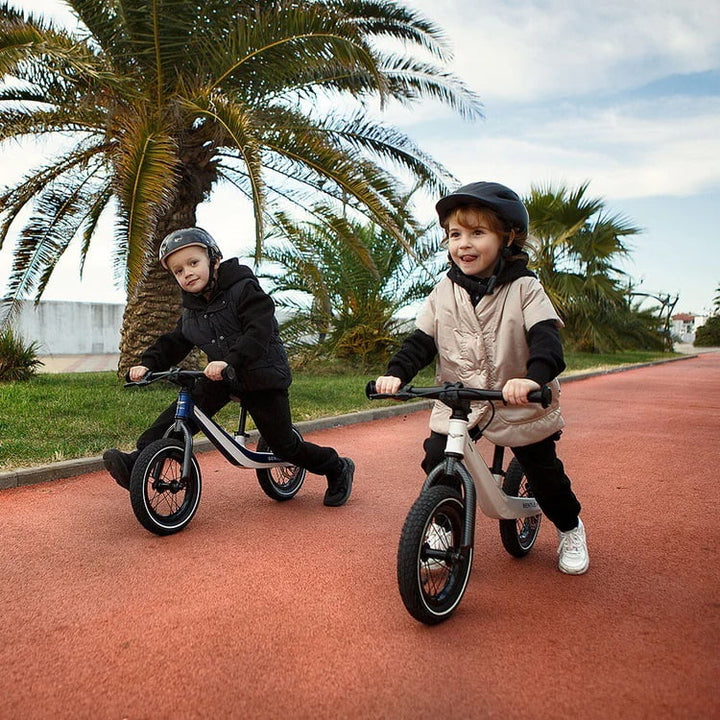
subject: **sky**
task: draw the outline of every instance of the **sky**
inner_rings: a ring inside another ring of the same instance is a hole
[[[634,280],[640,293],[679,296],[675,312],[708,313],[720,281],[720,4],[715,0],[541,0],[408,0],[402,4],[433,20],[445,33],[455,56],[449,67],[482,100],[484,119],[467,123],[438,103],[424,102],[411,110],[390,106],[382,119],[400,128],[458,179],[458,185],[485,179],[504,183],[523,195],[533,186],[589,184],[587,196],[603,199],[608,213],[622,216],[643,231],[629,241],[631,254],[622,267]],[[107,256],[112,229],[109,222],[102,229],[105,238],[89,254],[80,279],[78,247],[72,246],[61,261],[42,299],[123,302],[125,294],[116,285]],[[221,187],[198,210],[198,223],[214,235],[227,255],[249,256],[255,239],[251,216],[240,197]],[[0,145],[0,184],[8,181],[48,149],[33,149]],[[14,4],[62,17],[61,0],[15,0]],[[10,268],[11,241],[0,252],[0,291]],[[416,208],[423,219],[432,220],[435,198]]]

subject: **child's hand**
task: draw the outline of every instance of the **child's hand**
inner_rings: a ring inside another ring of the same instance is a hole
[[[528,394],[534,390],[538,390],[542,387],[534,381],[526,378],[512,378],[506,382],[502,390],[504,400],[509,404],[528,404]]]
[[[146,366],[139,365],[131,367],[128,373],[128,377],[131,382],[137,382],[142,379],[149,370]]]
[[[393,394],[397,392],[402,385],[402,381],[398,378],[393,376],[379,376],[376,381],[376,392],[380,394]]]
[[[212,361],[207,365],[203,371],[205,376],[214,381],[218,381],[223,380],[222,373],[224,369],[228,366],[228,363],[221,361]]]

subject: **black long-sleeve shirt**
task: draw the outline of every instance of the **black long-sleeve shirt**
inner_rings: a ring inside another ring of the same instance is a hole
[[[546,320],[537,323],[527,330],[526,336],[529,349],[526,373],[525,377],[543,385],[557,377],[565,368],[562,344],[557,324],[554,320]],[[422,331],[417,329],[405,339],[400,349],[389,361],[386,374],[400,378],[405,385],[421,370],[432,362],[438,353],[438,349],[433,338]],[[471,277],[463,274],[454,264],[448,273],[448,277],[455,283],[467,291],[475,306],[487,292],[488,279]],[[497,276],[490,286],[498,287],[520,277],[534,274],[527,269],[527,257],[523,255],[520,259],[503,264]]]

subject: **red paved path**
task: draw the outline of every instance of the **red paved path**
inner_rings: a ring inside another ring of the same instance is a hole
[[[296,500],[278,505],[264,496],[251,473],[226,466],[214,452],[201,455],[205,482],[200,510],[186,531],[165,539],[148,534],[134,519],[126,495],[103,473],[0,492],[0,718],[319,718],[719,718],[717,677],[720,666],[718,531],[715,507],[720,429],[720,353],[686,360],[567,384],[562,395],[568,427],[560,448],[583,504],[591,551],[591,570],[583,577],[566,577],[556,570],[555,533],[546,523],[532,555],[518,562],[503,552],[494,521],[479,517],[474,568],[465,600],[451,620],[433,629],[416,623],[403,609],[395,584],[395,552],[402,521],[420,486],[420,441],[425,434],[426,412],[313,433],[312,439],[353,455],[357,465],[356,489],[347,507],[322,508],[323,480],[311,475]]]

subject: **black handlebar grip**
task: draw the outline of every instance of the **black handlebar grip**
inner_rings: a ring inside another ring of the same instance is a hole
[[[528,399],[532,402],[539,402],[543,408],[549,407],[552,401],[552,389],[548,386],[544,386],[539,390],[529,392]]]
[[[235,383],[237,379],[237,375],[235,369],[232,365],[228,364],[223,370],[221,374],[224,379],[232,383]]]
[[[375,381],[369,381],[366,385],[365,392],[367,399],[371,399],[372,396],[376,394],[376,385]]]

